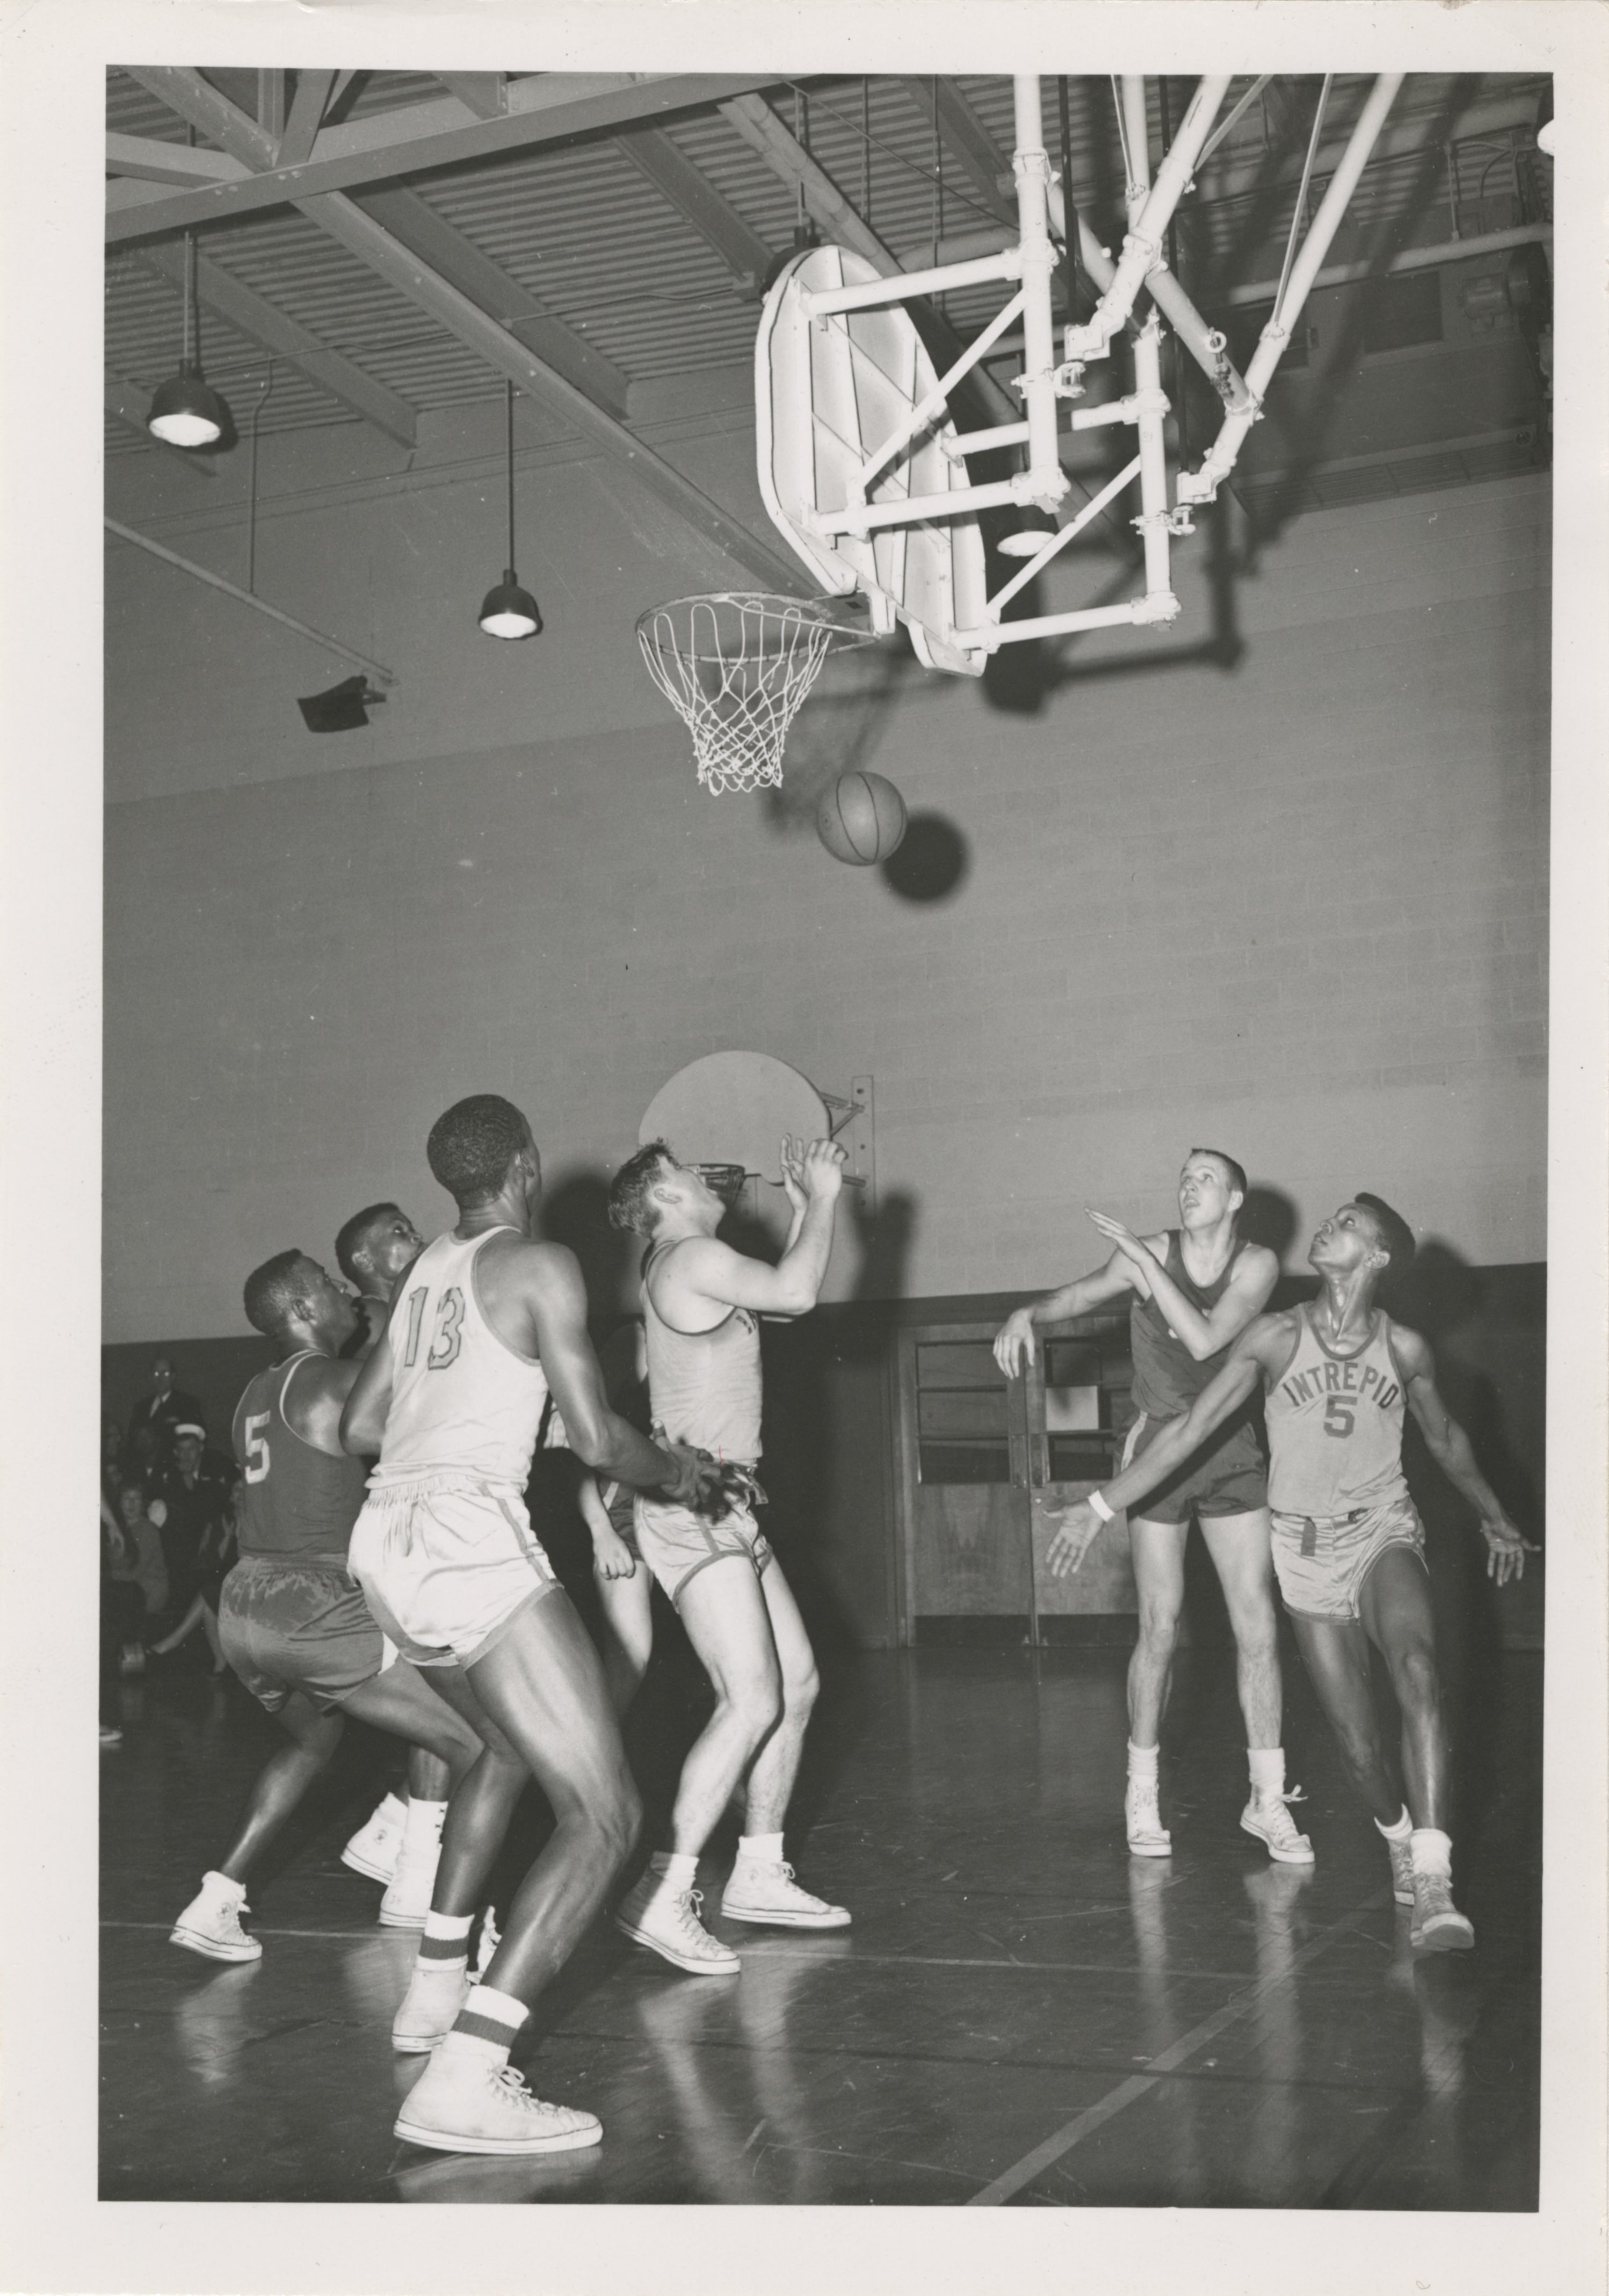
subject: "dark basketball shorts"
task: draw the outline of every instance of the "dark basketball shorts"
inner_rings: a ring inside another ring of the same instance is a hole
[[[226,1658],[243,1685],[270,1714],[279,1712],[295,1690],[304,1692],[323,1711],[340,1704],[395,1659],[345,1564],[331,1559],[242,1557],[224,1579],[218,1603],[218,1636]]]
[[[1424,1560],[1424,1538],[1422,1524],[1411,1501],[1405,1495],[1372,1508],[1360,1508],[1339,1518],[1309,1517],[1284,1513],[1274,1513],[1272,1544],[1274,1565],[1284,1604],[1291,1611],[1314,1618],[1351,1620],[1359,1618],[1360,1589],[1375,1562],[1386,1549],[1400,1546]]]
[[[1242,1420],[1215,1436],[1170,1477],[1128,1510],[1131,1518],[1164,1523],[1186,1524],[1193,1513],[1204,1519],[1239,1515],[1264,1509],[1268,1503],[1266,1472],[1252,1428]],[[1125,1467],[1142,1456],[1169,1423],[1141,1412],[1129,1431],[1121,1462]]]
[[[635,1524],[636,1492],[633,1487],[616,1481],[600,1485],[600,1496],[612,1528],[637,1561],[642,1559],[637,1545]]]

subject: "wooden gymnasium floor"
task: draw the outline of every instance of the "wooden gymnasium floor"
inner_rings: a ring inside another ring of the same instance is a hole
[[[387,2032],[415,1944],[375,1924],[379,1891],[337,1862],[386,1759],[381,1742],[355,1727],[321,1793],[250,1895],[265,1957],[242,1970],[209,1964],[167,1944],[168,1925],[225,1841],[242,1790],[275,1734],[241,1691],[182,1670],[122,1689],[124,1747],[103,1757],[103,2196],[113,2200],[679,2202],[1531,2210],[1537,2201],[1541,1656],[1490,1649],[1452,1672],[1461,1736],[1460,1890],[1479,1938],[1474,1955],[1415,1959],[1388,1892],[1384,1850],[1349,1797],[1293,1654],[1286,1735],[1319,1858],[1313,1875],[1276,1866],[1235,1825],[1245,1782],[1228,1652],[1203,1646],[1182,1657],[1163,1770],[1176,1853],[1169,1864],[1130,1860],[1121,1838],[1122,1653],[924,1649],[830,1660],[791,1842],[808,1883],[853,1907],[847,1935],[726,1931],[744,1955],[738,1980],[684,1978],[602,1924],[588,1937],[519,2055],[540,2093],[586,2103],[605,2122],[601,2148],[536,2163],[427,2154],[394,2141],[390,2124],[419,2062],[393,2056]],[[655,1660],[630,1733],[651,1808],[699,1718],[698,1683],[674,1646]],[[710,1900],[730,1840],[721,1837],[705,1871]],[[533,1808],[513,1852],[528,1856],[541,1818]]]

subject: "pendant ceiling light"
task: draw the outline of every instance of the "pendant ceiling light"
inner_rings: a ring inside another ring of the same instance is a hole
[[[512,381],[506,386],[507,563],[503,580],[488,594],[479,611],[479,627],[488,634],[504,640],[521,640],[540,632],[543,625],[535,597],[520,586],[514,565],[514,481],[513,412],[514,391]]]
[[[222,402],[203,380],[194,346],[196,258],[193,234],[186,233],[184,286],[184,332],[181,363],[177,374],[161,385],[154,395],[147,419],[148,429],[161,441],[176,447],[193,449],[215,443],[223,435],[226,416]]]
[[[1014,558],[1027,559],[1035,556],[1058,529],[1057,521],[1052,515],[1035,505],[1029,505],[1023,510],[1022,526],[998,538],[997,547],[1002,554]]]

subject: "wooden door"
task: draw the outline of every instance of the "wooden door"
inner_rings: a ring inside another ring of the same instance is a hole
[[[1046,1336],[1023,1379],[1015,1382],[1025,1426],[1036,1641],[1090,1638],[1090,1619],[1132,1617],[1137,1606],[1126,1520],[1121,1514],[1102,1528],[1077,1572],[1061,1578],[1051,1573],[1045,1557],[1063,1506],[1109,1478],[1116,1464],[1129,1379],[1127,1317],[1091,1316],[1078,1319]]]
[[[997,1369],[990,1347],[994,1324],[924,1326],[901,1333],[899,1349],[902,1642],[965,1638],[967,1620],[993,1639],[1030,1640],[1033,1630],[1033,1575],[1029,1533],[1027,1431],[1016,1389]]]

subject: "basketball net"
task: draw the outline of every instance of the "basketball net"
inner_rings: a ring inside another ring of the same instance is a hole
[[[870,634],[843,621],[843,602],[736,593],[711,594],[671,602],[645,612],[636,626],[644,660],[657,686],[685,722],[692,734],[701,785],[713,793],[744,792],[780,785],[785,734],[834,645],[861,644]]]

